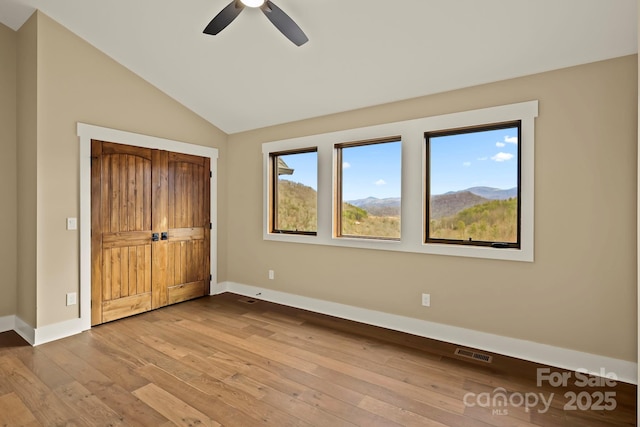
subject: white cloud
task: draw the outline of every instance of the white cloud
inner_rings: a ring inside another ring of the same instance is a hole
[[[488,160],[488,157],[484,156],[486,157],[481,157],[476,160],[480,161],[484,161]]]
[[[494,156],[491,157],[491,159],[497,162],[502,162],[507,161],[513,158],[514,156],[515,155],[508,153],[500,152]]]
[[[347,162],[343,162],[343,169],[347,169],[351,167],[351,164]]]
[[[471,162],[464,162],[463,165],[465,167],[469,167],[471,166]]]
[[[502,142],[496,142],[496,147],[502,148],[503,146],[504,148],[506,144]]]
[[[507,143],[516,144],[518,143],[518,139],[517,137],[513,137],[505,136],[504,141]]]
[[[379,179],[379,180],[375,182],[375,185],[379,186],[386,185],[386,183],[383,179]]]

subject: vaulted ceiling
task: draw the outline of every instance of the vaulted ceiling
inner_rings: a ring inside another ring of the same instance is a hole
[[[232,133],[436,93],[630,54],[637,53],[637,0],[274,0],[306,33],[310,41],[299,48],[285,38],[258,9],[245,9],[236,20],[215,37],[201,32],[209,22],[231,0],[0,0],[0,22],[17,30],[37,8],[227,133]]]

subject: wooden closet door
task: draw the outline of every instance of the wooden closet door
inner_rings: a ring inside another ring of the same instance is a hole
[[[168,237],[166,283],[168,305],[209,294],[210,256],[210,162],[208,158],[168,152],[168,209],[167,213],[168,229]]]
[[[152,175],[151,150],[92,140],[92,324],[97,324],[146,311],[151,308],[152,283],[151,276],[152,247],[151,243],[152,215],[151,179]]]
[[[208,158],[92,140],[92,325],[106,322],[209,294],[210,256],[210,162]]]

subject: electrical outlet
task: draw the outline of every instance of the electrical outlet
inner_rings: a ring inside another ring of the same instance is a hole
[[[428,307],[430,307],[430,294],[423,293],[422,296],[422,305]]]
[[[274,280],[275,276],[274,270],[269,270],[268,275],[268,277],[270,280]]]
[[[69,306],[77,304],[77,295],[75,292],[71,292],[66,294],[66,305]]]

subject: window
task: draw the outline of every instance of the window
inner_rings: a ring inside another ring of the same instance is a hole
[[[520,144],[520,121],[425,133],[427,159],[426,235],[426,243],[438,243],[479,246],[490,246],[494,248],[520,248]]]
[[[316,235],[317,229],[317,149],[312,149],[275,153],[270,154],[271,192],[270,229],[272,233],[282,233],[312,235]]]
[[[417,253],[435,255],[529,262],[534,261],[534,192],[535,120],[538,115],[538,101],[534,100],[364,127],[309,135],[263,143],[263,239],[271,241]],[[278,197],[277,193],[294,183],[311,190],[308,197]],[[391,203],[388,210],[377,208],[373,202]],[[476,186],[499,189],[487,193]],[[284,169],[277,173],[279,160],[285,164]],[[291,220],[293,216],[310,220]],[[446,195],[445,202],[435,199]]]
[[[350,237],[384,239],[400,239],[401,177],[401,147],[400,136],[373,141],[339,144],[335,146],[337,177],[336,194],[337,208],[335,225],[337,237]]]

